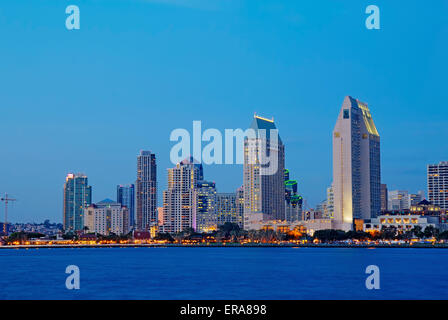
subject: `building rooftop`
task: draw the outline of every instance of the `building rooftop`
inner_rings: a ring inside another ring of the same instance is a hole
[[[254,114],[254,118],[250,127],[250,129],[252,129],[256,131],[257,137],[260,132],[260,130],[265,130],[267,139],[270,139],[270,136],[271,130],[277,130],[276,126],[274,122],[274,119],[269,119],[255,115]],[[281,140],[279,135],[278,138],[278,142],[281,143]]]

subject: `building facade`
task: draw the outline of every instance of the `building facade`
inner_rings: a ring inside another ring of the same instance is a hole
[[[216,187],[214,182],[204,181],[198,181],[197,185],[195,189],[194,204],[193,210],[196,217],[195,221],[193,221],[193,229],[198,232],[203,233],[208,233],[217,230],[218,222],[216,208],[217,210],[216,197],[217,199]]]
[[[388,191],[388,210],[405,210],[410,208],[409,201],[409,192],[405,190],[392,190]]]
[[[447,161],[438,164],[428,165],[427,174],[428,198],[430,202],[444,210],[448,210],[448,161]]]
[[[191,157],[189,157],[178,164],[173,168],[168,169],[168,184],[167,189],[163,193],[163,200],[164,204],[163,209],[163,228],[164,232],[173,233],[181,232],[189,228],[194,228],[196,221],[196,214],[194,207],[197,185],[199,181],[203,181],[203,166]]]
[[[136,229],[141,230],[149,230],[153,226],[157,225],[158,220],[157,215],[157,173],[156,158],[155,154],[150,151],[141,151],[137,159],[137,170],[136,193]]]
[[[282,220],[286,221],[291,223],[302,219],[302,205],[303,199],[298,193],[298,184],[297,180],[290,180],[290,174],[289,170],[285,169],[284,179],[285,179],[284,183],[285,191],[285,214]]]
[[[130,220],[130,225],[132,228],[135,224],[135,189],[134,184],[131,184],[127,185],[118,185],[117,188],[117,203],[119,203],[123,206],[125,206],[128,208]]]
[[[86,175],[82,174],[73,174],[71,173],[66,176],[66,181],[64,185],[63,223],[65,232],[81,231],[84,226],[84,210],[92,204],[92,188],[88,184],[88,179]]]
[[[130,231],[130,217],[128,208],[120,204],[109,199],[106,199],[98,203],[90,205],[85,211],[85,231],[89,233],[95,233],[106,236],[111,234],[120,235],[127,235]]]
[[[285,151],[284,146],[278,134],[274,121],[269,119],[263,118],[255,115],[250,129],[253,135],[246,137],[244,141],[244,155],[243,176],[244,198],[244,229],[248,230],[252,229],[251,225],[260,221],[273,220],[283,220],[285,212],[284,175]]]
[[[435,228],[439,228],[439,218],[435,216],[425,216],[414,214],[397,214],[395,215],[381,215],[376,218],[370,219],[365,219],[363,227],[363,231],[368,232],[376,231],[380,231],[384,228],[389,227],[393,227],[400,231],[409,231],[418,225],[423,231],[426,227],[431,226]]]
[[[425,195],[424,191],[420,190],[415,194],[409,194],[408,196],[409,200],[409,207],[415,206],[416,205],[425,199]]]
[[[387,185],[385,184],[381,184],[381,211],[384,211],[388,210],[388,192]]]
[[[238,197],[238,191],[235,193],[217,193],[216,200],[216,207],[218,223],[218,226],[222,225],[226,223],[232,223],[237,224],[242,228],[243,218],[241,210],[240,212],[240,207],[244,208],[244,205],[240,206],[238,202],[239,198]]]
[[[354,219],[368,219],[377,216],[381,208],[380,136],[374,123],[369,109],[365,103],[348,96],[344,100],[333,133],[333,177],[334,199],[334,221],[339,224],[338,228],[345,230],[352,229]]]
[[[244,226],[244,187],[242,186],[236,190],[236,200],[238,219],[240,228],[243,228]]]

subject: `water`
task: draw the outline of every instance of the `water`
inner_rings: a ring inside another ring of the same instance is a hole
[[[448,299],[448,279],[446,275],[448,264],[448,249],[392,249],[310,248],[198,248],[170,247],[166,248],[122,248],[12,249],[0,250],[0,299]],[[69,265],[76,265],[80,268],[81,290],[67,290],[65,286],[65,268]],[[367,290],[365,286],[366,275],[365,270],[368,265],[378,265],[381,273],[380,290]]]

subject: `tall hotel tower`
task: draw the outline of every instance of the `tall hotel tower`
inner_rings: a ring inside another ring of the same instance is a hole
[[[120,205],[125,206],[128,208],[129,214],[130,225],[132,228],[135,224],[135,188],[134,184],[131,184],[127,185],[118,185],[117,188],[117,203],[122,204]]]
[[[64,185],[64,198],[63,219],[63,223],[65,232],[82,230],[84,226],[84,210],[90,206],[92,202],[92,188],[88,184],[88,178],[83,174],[73,174],[71,173],[66,176],[66,181]]]
[[[443,210],[448,210],[448,161],[445,161],[438,164],[428,165],[427,173],[428,191],[428,196],[433,205],[440,207]]]
[[[248,230],[252,229],[256,229],[260,222],[270,220],[283,220],[285,212],[285,192],[284,181],[285,151],[284,146],[279,136],[273,119],[267,119],[255,115],[250,128],[255,134],[251,136],[247,135],[244,144],[243,189],[244,187],[244,229]],[[262,160],[266,155],[269,159],[269,162]],[[272,135],[277,135],[276,139]]]
[[[198,183],[203,180],[203,166],[191,157],[189,157],[176,165],[176,167],[168,169],[168,188],[163,193],[163,199],[164,203],[163,212],[163,226],[164,232],[173,233],[181,232],[188,228],[192,228],[196,229],[196,217],[195,202]]]
[[[137,170],[136,193],[136,230],[149,230],[151,226],[157,225],[158,221],[157,214],[157,193],[156,162],[155,154],[148,151],[141,151],[139,156],[137,158]]]
[[[350,230],[354,219],[368,219],[377,216],[381,208],[380,148],[380,138],[367,105],[351,97],[347,96],[344,101],[333,133],[333,177],[334,199],[334,221],[337,229]]]

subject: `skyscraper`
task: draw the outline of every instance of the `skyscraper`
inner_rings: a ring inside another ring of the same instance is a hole
[[[302,219],[302,205],[303,199],[298,193],[298,185],[297,180],[290,180],[290,173],[288,169],[285,169],[284,179],[285,179],[284,183],[285,193],[285,212],[284,216],[282,220],[290,222],[294,222]]]
[[[387,211],[388,209],[388,192],[387,185],[385,184],[381,184],[381,211]]]
[[[150,151],[141,151],[137,159],[136,204],[136,226],[137,230],[149,230],[153,226],[157,225],[158,220],[157,217],[157,190],[156,159],[155,154]]]
[[[92,188],[88,184],[88,179],[86,175],[69,173],[66,177],[66,181],[64,185],[64,196],[63,219],[64,228],[65,232],[72,231],[79,231],[83,229],[84,225],[84,210],[91,205],[92,197]]]
[[[245,137],[244,146],[244,158],[243,175],[244,197],[244,228],[248,230],[261,221],[272,220],[283,220],[285,212],[284,165],[285,161],[285,151],[284,146],[279,136],[273,119],[267,119],[255,115],[250,128],[255,135]]]
[[[237,193],[217,193],[216,200],[216,208],[218,222],[218,226],[227,223],[233,223],[237,224],[242,228],[242,214],[240,216],[238,202]]]
[[[419,190],[416,194],[409,194],[409,208],[413,207],[411,206],[415,206],[419,203],[425,199],[425,194],[423,190]]]
[[[424,191],[420,191],[416,194],[412,194],[405,190],[392,190],[388,192],[387,202],[388,206],[387,209],[392,211],[409,210],[411,207],[416,205],[424,199]]]
[[[217,220],[216,203],[216,198],[217,196],[215,183],[206,181],[198,181],[197,185],[195,189],[194,206],[194,212],[196,216],[196,221],[193,221],[193,228],[198,232],[206,233],[211,232],[216,230],[218,222]]]
[[[163,219],[164,223],[163,228],[165,232],[174,233],[180,232],[188,228],[195,228],[196,220],[196,213],[194,209],[194,204],[198,182],[203,180],[203,166],[191,157],[189,157],[178,164],[173,168],[168,169],[168,184],[167,189],[163,193],[163,200],[164,204],[163,211]]]
[[[130,221],[130,226],[133,227],[135,223],[135,189],[134,184],[131,184],[127,185],[118,185],[117,188],[117,203],[122,204],[120,205],[125,206],[128,208]]]
[[[392,190],[388,191],[388,210],[398,211],[403,210],[409,209],[410,208],[409,199],[409,192],[406,190]]]
[[[438,164],[428,165],[427,172],[428,196],[430,202],[434,205],[439,207],[443,210],[448,210],[448,161],[445,161]]]
[[[333,176],[334,198],[334,217],[337,227],[346,230],[352,229],[353,219],[369,219],[377,216],[381,209],[380,146],[380,137],[373,120],[367,104],[348,96],[344,100],[333,134]]]

